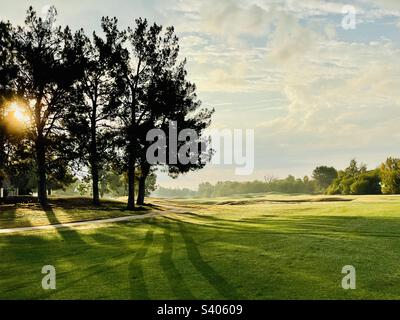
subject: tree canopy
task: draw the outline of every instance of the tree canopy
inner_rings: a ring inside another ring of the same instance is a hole
[[[105,193],[111,172],[127,177],[128,193],[128,209],[135,209],[135,194],[139,194],[136,202],[143,205],[145,196],[155,188],[155,166],[146,157],[151,141],[147,141],[147,132],[156,128],[166,130],[171,122],[177,123],[183,129],[188,128],[196,132],[198,139],[194,142],[179,141],[180,147],[197,142],[199,150],[205,140],[204,131],[209,125],[213,111],[202,107],[196,93],[196,86],[187,80],[186,59],[179,60],[179,41],[173,27],[164,28],[157,24],[150,25],[146,19],[137,18],[133,27],[120,31],[117,18],[102,17],[102,35],[94,34],[89,38],[82,29],[73,33],[68,26],[62,27],[56,24],[57,12],[54,6],[50,8],[45,18],[40,18],[30,6],[23,26],[14,26],[7,22],[0,22],[0,185],[12,172],[14,186],[24,185],[28,191],[37,188],[39,202],[46,205],[48,192],[53,188],[63,188],[77,180],[91,181],[93,201],[95,205],[100,205],[100,195]],[[172,176],[203,168],[205,163],[199,159],[190,163],[163,163]],[[7,106],[11,103],[15,105],[14,112]]]

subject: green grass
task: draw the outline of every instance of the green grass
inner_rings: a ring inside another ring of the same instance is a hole
[[[5,299],[264,299],[400,299],[400,197],[390,196],[349,197],[352,201],[328,201],[305,195],[290,196],[282,195],[268,195],[251,198],[248,202],[235,203],[246,199],[226,198],[220,199],[176,200],[171,201],[152,199],[160,205],[181,207],[178,212],[162,217],[89,229],[63,229],[51,231],[39,231],[8,235],[0,235],[0,298]],[[57,291],[44,291],[41,287],[41,267],[47,264],[55,265],[57,272]],[[341,289],[341,270],[344,265],[355,265],[357,273],[357,290],[347,290]],[[307,199],[314,202],[301,202]]]
[[[37,203],[22,203],[0,204],[0,228],[12,228],[21,227],[40,226],[52,224],[87,221],[90,220],[112,218],[124,216],[128,216],[134,214],[142,214],[152,208],[148,207],[143,207],[134,212],[126,210],[126,204],[119,201],[111,200],[103,201],[101,207],[93,206],[90,198],[60,198],[54,197],[49,199],[49,206],[44,208]]]

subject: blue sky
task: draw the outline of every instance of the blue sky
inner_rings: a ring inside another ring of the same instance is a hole
[[[199,95],[205,106],[216,107],[213,128],[249,128],[255,130],[255,170],[251,176],[236,176],[232,166],[209,166],[205,169],[173,180],[161,174],[159,181],[162,186],[195,188],[202,181],[263,179],[265,175],[283,177],[291,173],[297,176],[310,175],[315,165],[326,164],[342,168],[354,157],[374,168],[389,155],[400,157],[398,124],[400,120],[400,0],[322,1],[266,0],[246,1],[224,0],[213,1],[179,0],[79,0],[0,1],[0,19],[10,20],[15,23],[22,23],[27,6],[33,5],[39,12],[54,4],[59,12],[59,22],[75,28],[84,27],[87,31],[98,30],[101,16],[118,16],[122,27],[132,26],[134,18],[141,16],[164,25],[174,25],[181,41],[181,56],[188,58],[189,78],[197,84]],[[341,25],[344,5],[354,5],[357,23],[355,30],[344,30]]]

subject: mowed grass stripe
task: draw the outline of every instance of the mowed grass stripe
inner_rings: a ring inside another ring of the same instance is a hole
[[[0,299],[130,299],[135,298],[170,299],[179,298],[218,299],[231,298],[266,299],[400,299],[400,274],[398,266],[400,262],[400,198],[389,197],[387,201],[379,197],[371,197],[334,206],[330,203],[264,205],[197,205],[199,209],[189,208],[185,212],[150,220],[116,224],[99,229],[83,230],[62,230],[0,236]],[[46,264],[54,264],[57,269],[57,290],[48,293],[41,289],[41,267]],[[346,291],[341,288],[341,268],[348,264],[356,266],[357,275],[357,289]]]

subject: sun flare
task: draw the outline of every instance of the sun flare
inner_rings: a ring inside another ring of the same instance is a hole
[[[15,119],[19,122],[25,124],[29,123],[30,119],[25,109],[22,105],[17,102],[13,102],[9,105],[8,109],[8,113],[12,113]]]

